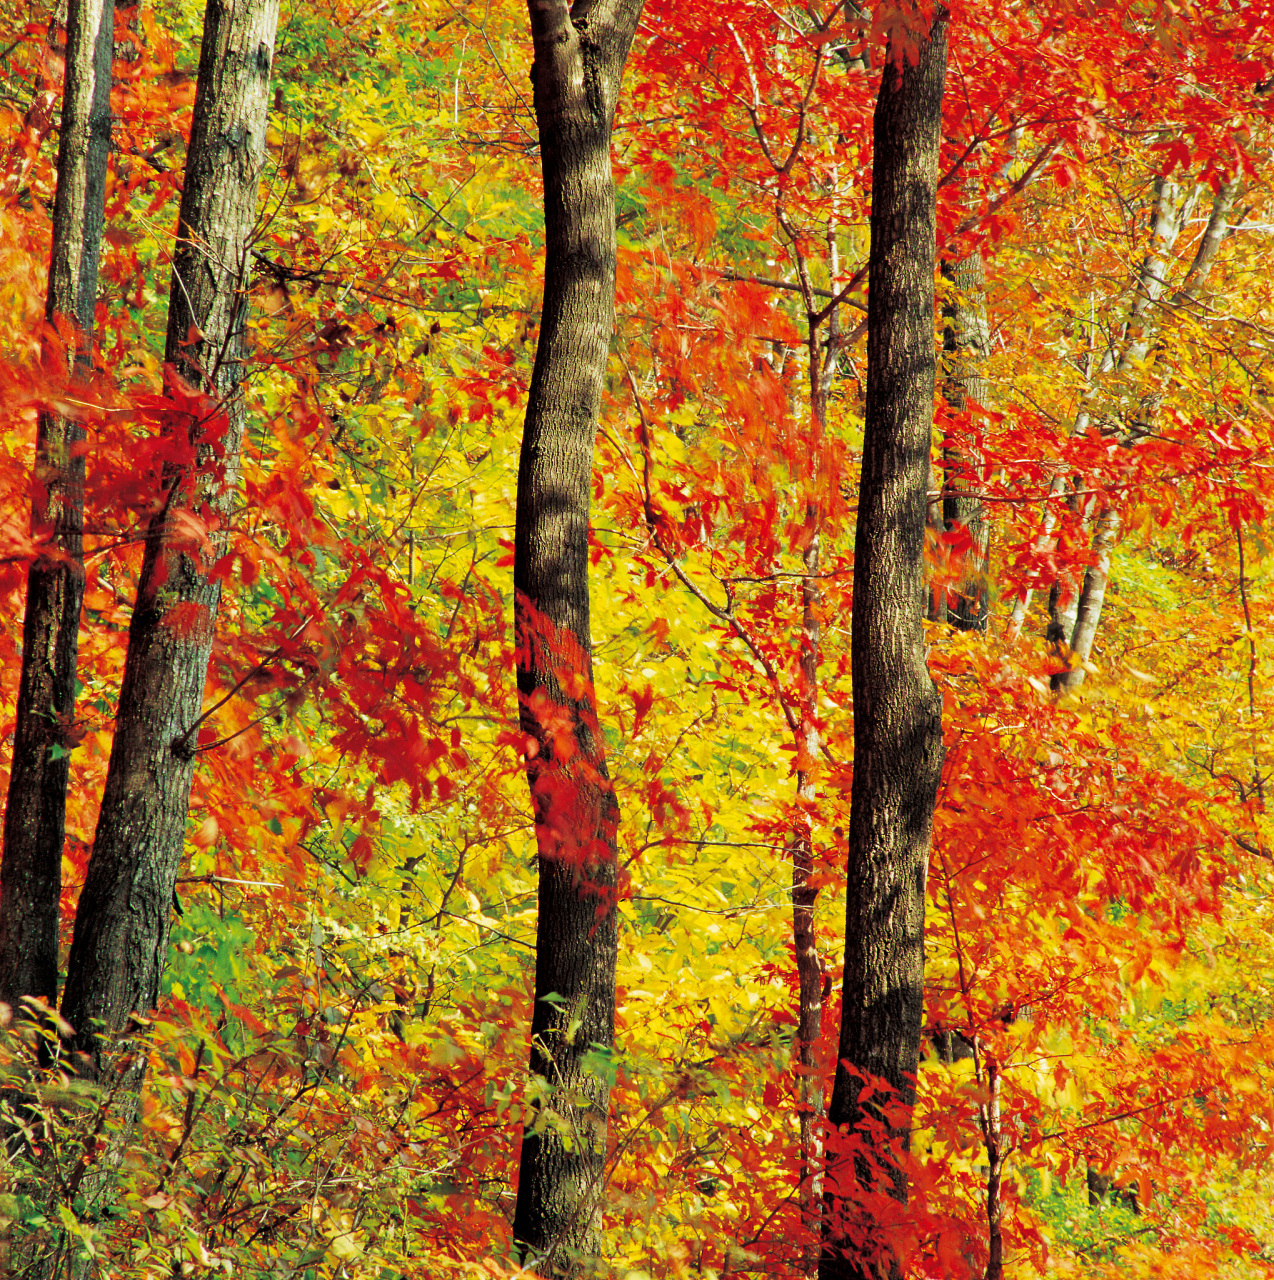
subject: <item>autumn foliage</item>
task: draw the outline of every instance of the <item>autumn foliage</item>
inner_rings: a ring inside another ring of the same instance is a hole
[[[536,854],[514,668],[512,541],[517,455],[542,298],[542,226],[525,14],[515,6],[317,2],[282,22],[251,288],[249,410],[240,487],[213,570],[223,589],[163,999],[148,1028],[149,1077],[113,1217],[81,1219],[79,1185],[116,1130],[112,1103],[53,1066],[57,1014],[44,1008],[0,1044],[13,1138],[0,1171],[1,1269],[91,1256],[101,1275],[475,1276],[511,1274],[512,1181],[528,1099]],[[989,403],[935,406],[935,480],[979,497],[992,531],[987,632],[928,625],[929,667],[943,697],[946,750],[927,885],[925,1034],[904,1204],[868,1194],[848,1230],[870,1252],[887,1236],[912,1277],[985,1277],[996,1231],[1011,1275],[1260,1276],[1274,1273],[1274,1225],[1262,1186],[1272,1137],[1271,776],[1270,344],[1271,11],[1267,4],[1002,6],[953,5],[935,270],[976,250],[985,257]],[[811,1097],[793,1050],[799,988],[791,917],[793,842],[807,832],[825,1007],[814,1072],[829,1089],[835,1054],[853,735],[849,657],[862,402],[872,109],[895,9],[649,2],[628,66],[616,129],[618,312],[597,443],[591,553],[595,704],[619,811],[619,965],[602,1275],[799,1275],[813,1238],[802,1208],[798,1113]],[[72,409],[87,430],[84,606],[63,870],[62,941],[68,944],[102,789],[145,526],[192,414],[214,431],[219,407],[162,367],[162,319],[199,31],[187,6],[116,9],[115,123],[93,373],[73,388],[42,317],[61,72],[56,14],[0,4],[0,735],[11,735],[19,665],[38,412]],[[1082,686],[1053,689],[1080,660],[1047,628],[1047,599],[1080,593],[1105,512],[1118,516],[1104,611]],[[1155,305],[1135,309],[1157,183],[1179,183],[1184,210]],[[1198,297],[1180,294],[1218,191],[1234,184],[1225,238]],[[817,695],[802,675],[803,582],[817,534],[820,642]],[[935,590],[958,580],[970,537],[935,528],[926,556]],[[824,1135],[870,1163],[880,1134]],[[1142,337],[1146,353],[1122,369],[1107,355]],[[206,549],[211,528],[192,521],[180,537]],[[571,735],[540,705],[545,741]],[[814,413],[811,359],[829,390]],[[965,461],[944,474],[944,442]]]

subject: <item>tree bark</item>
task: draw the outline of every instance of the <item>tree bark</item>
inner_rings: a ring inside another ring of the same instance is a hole
[[[1076,664],[1056,679],[1053,687],[1074,688],[1083,682],[1086,664],[1091,658],[1109,580],[1111,555],[1119,530],[1119,515],[1113,506],[1104,506],[1097,519],[1092,544],[1093,560],[1086,573],[1077,601],[1069,642]],[[1225,183],[1215,192],[1209,220],[1184,280],[1171,299],[1173,309],[1195,304],[1206,283],[1216,256],[1227,233],[1227,219],[1238,185],[1236,178]],[[1154,328],[1144,320],[1144,312],[1162,291],[1167,265],[1162,257],[1167,248],[1160,248],[1160,256],[1151,258],[1151,269],[1143,268],[1142,307],[1136,315],[1138,326],[1119,363],[1116,373],[1125,376],[1148,357]],[[1165,217],[1161,212],[1156,235],[1170,247],[1186,218],[1179,203],[1171,227],[1158,230]],[[1162,396],[1155,394],[1142,401],[1141,421],[1152,419]],[[1134,426],[1124,443],[1132,446],[1141,437]]]
[[[616,255],[614,190],[610,160],[611,132],[624,66],[641,10],[641,0],[582,0],[570,8],[560,0],[530,0],[534,96],[541,146],[546,228],[545,296],[519,465],[514,574],[520,724],[524,730],[539,863],[539,911],[527,1122],[524,1126],[514,1224],[515,1248],[522,1262],[556,1278],[592,1271],[601,1253],[601,1196],[604,1183],[610,1082],[608,1057],[614,1041],[618,808],[607,770],[593,687],[588,582],[589,518],[593,451],[613,321]]]
[[[1112,343],[1091,375],[1069,434],[1082,437],[1092,423],[1099,395],[1111,378],[1123,378],[1146,356],[1157,325],[1148,315],[1161,296],[1166,283],[1168,257],[1185,222],[1192,199],[1185,198],[1179,183],[1163,176],[1156,183],[1149,247],[1135,277],[1131,279],[1116,301],[1116,307],[1128,306],[1123,328],[1124,344],[1122,352]],[[1098,587],[1104,592],[1109,551],[1118,529],[1100,513],[1094,541],[1099,576],[1090,586],[1087,573],[1083,583],[1055,581],[1050,592],[1047,640],[1064,660],[1070,658],[1066,647],[1091,629],[1083,660],[1088,657],[1099,611],[1087,606],[1088,619],[1081,625],[1080,614],[1085,594],[1091,595]],[[1052,538],[1057,519],[1051,504],[1067,490],[1067,475],[1058,473],[1051,484],[1036,548],[1046,550]],[[1196,256],[1196,265],[1202,262],[1205,269],[1195,288],[1201,285],[1221,236],[1214,237],[1211,221]],[[1017,600],[1007,630],[1012,641],[1020,635],[1032,593],[1028,589]],[[1054,691],[1083,680],[1082,667],[1074,678],[1060,671],[1050,679]],[[1228,201],[1234,187],[1226,185],[1216,199]],[[1196,278],[1193,265],[1182,288],[1186,290]],[[1212,238],[1213,246],[1209,252],[1203,248]]]
[[[66,798],[74,716],[78,633],[83,591],[82,539],[84,484],[83,428],[74,419],[44,411],[38,419],[32,537],[41,552],[28,571],[21,672],[0,873],[0,1001],[13,1005],[26,994],[56,1001],[58,970],[58,916]],[[95,307],[111,131],[110,90],[115,8],[110,0],[71,0],[67,15],[67,48],[46,318],[70,342],[65,355],[72,380],[91,371]]]
[[[923,1009],[923,936],[926,875],[933,813],[943,756],[940,698],[926,669],[923,612],[926,493],[935,390],[934,279],[938,166],[947,41],[947,14],[939,9],[931,32],[915,35],[915,63],[894,43],[885,69],[874,118],[866,421],[855,557],[852,659],[855,746],[849,842],[843,1011],[829,1123],[838,1151],[829,1140],[827,1231],[820,1275],[826,1280],[875,1275],[880,1252],[896,1272],[888,1242],[870,1238],[867,1250],[852,1224],[854,1199],[874,1183],[868,1161],[845,1146],[846,1137],[882,1141],[871,1154],[887,1171],[886,1188],[898,1201],[906,1198],[906,1178],[898,1160],[910,1129],[895,1108],[908,1114],[914,1102]]]
[[[971,402],[982,407],[987,403],[990,387],[983,370],[990,346],[985,303],[985,265],[981,252],[977,250],[953,263],[944,263],[943,270],[954,290],[944,305],[944,393],[948,406],[957,413],[965,412]],[[981,499],[967,492],[971,468],[982,461],[973,449],[949,441],[944,444],[943,527],[946,532],[963,529],[967,544],[960,560],[959,574],[947,603],[946,620],[960,630],[986,631],[988,618],[989,527]]]
[[[819,1057],[823,1020],[823,966],[818,952],[815,907],[819,889],[812,881],[815,868],[811,813],[818,799],[814,770],[822,747],[818,713],[823,601],[819,578],[823,513],[817,501],[807,501],[805,517],[809,540],[802,553],[799,712],[796,746],[796,788],[798,801],[804,808],[792,837],[792,934],[797,977],[797,1020],[793,1048],[797,1081],[796,1098],[799,1138],[800,1209],[806,1236],[800,1248],[800,1275],[815,1280],[821,1251],[825,1105]],[[828,338],[820,342],[819,327],[812,315],[808,323],[810,410],[809,469],[815,493],[825,438],[829,396],[842,340],[837,309],[828,316]],[[837,259],[834,233],[829,229],[828,240],[832,283],[835,287]]]
[[[170,414],[161,508],[149,523],[101,812],[76,920],[62,1009],[93,1075],[100,1075],[108,1042],[156,1005],[168,944],[175,881],[181,859],[203,692],[219,601],[219,584],[208,575],[224,546],[244,424],[242,391],[248,252],[263,165],[270,73],[278,10],[277,0],[208,0],[170,290],[166,350]]]

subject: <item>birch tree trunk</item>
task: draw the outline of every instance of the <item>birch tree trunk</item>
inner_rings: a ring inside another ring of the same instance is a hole
[[[111,754],[95,841],[77,914],[62,1009],[93,1075],[103,1075],[103,1053],[156,1003],[168,946],[174,886],[181,859],[201,706],[219,599],[219,586],[208,575],[224,546],[244,424],[242,390],[249,247],[264,162],[269,85],[278,10],[277,0],[208,0],[170,290],[166,347],[166,376],[176,405],[172,457],[163,477],[163,504],[148,526]]]
[[[1083,682],[1085,671],[1083,664],[1090,661],[1109,581],[1111,555],[1119,530],[1119,514],[1113,506],[1105,505],[1096,522],[1092,546],[1093,561],[1086,572],[1082,589],[1078,597],[1070,641],[1074,665],[1058,681],[1060,687],[1073,688]],[[1213,263],[1227,232],[1227,219],[1239,183],[1235,179],[1225,183],[1215,192],[1208,222],[1193,259],[1181,286],[1172,296],[1171,305],[1175,310],[1196,302],[1207,281]],[[1142,319],[1139,330],[1131,338],[1119,363],[1118,372],[1125,376],[1145,360],[1150,350],[1154,331],[1158,328]],[[1165,264],[1147,287],[1147,304],[1158,299],[1163,287]],[[1151,418],[1161,396],[1152,394],[1142,403],[1141,417]],[[1124,442],[1131,447],[1140,437],[1135,427]],[[1177,232],[1185,218],[1179,214],[1176,223]]]
[[[70,745],[74,718],[78,632],[83,590],[82,536],[84,488],[83,428],[74,419],[46,412],[39,416],[36,451],[36,495],[32,513],[32,537],[42,551],[28,571],[21,669],[11,775],[5,814],[0,882],[0,1000],[13,1006],[25,994],[56,1001],[58,970],[58,916]],[[104,222],[106,175],[111,136],[110,91],[114,22],[113,0],[71,0],[67,14],[67,47],[46,317],[71,339],[66,353],[72,380],[91,369],[99,258]]]
[[[933,812],[943,756],[940,698],[926,668],[923,617],[925,517],[936,369],[934,330],[937,179],[947,42],[947,13],[939,9],[931,31],[918,35],[915,64],[892,46],[875,111],[869,293],[866,421],[855,556],[852,656],[855,751],[850,820],[843,1008],[836,1075],[829,1114],[828,1215],[820,1276],[825,1280],[866,1280],[891,1255],[887,1241],[868,1240],[885,1258],[870,1256],[846,1222],[859,1191],[874,1183],[869,1162],[845,1146],[846,1138],[883,1135],[872,1155],[888,1172],[887,1189],[898,1200],[906,1199],[906,1177],[898,1162],[910,1125],[881,1113],[882,1103],[912,1108],[922,1028],[925,888]],[[888,1096],[863,1091],[884,1085]]]
[[[1120,384],[1145,358],[1160,327],[1152,313],[1166,289],[1170,257],[1197,193],[1186,193],[1179,182],[1163,176],[1156,182],[1149,246],[1136,274],[1116,300],[1115,309],[1128,308],[1122,327],[1122,345],[1112,342],[1092,374],[1069,434],[1083,436],[1101,410],[1100,398],[1112,388],[1118,396]],[[1048,638],[1065,657],[1067,644],[1085,661],[1089,657],[1109,568],[1109,553],[1117,533],[1117,520],[1102,509],[1095,514],[1093,547],[1095,578],[1086,573],[1082,584],[1056,582],[1050,594]],[[1224,236],[1224,219],[1235,190],[1234,183],[1227,183],[1214,196],[1212,216],[1174,305],[1194,299],[1205,281],[1214,254]],[[1057,522],[1052,505],[1066,491],[1067,477],[1059,473],[1051,484],[1037,547],[1046,550]],[[1016,602],[1009,626],[1010,640],[1020,635],[1031,596],[1029,590]],[[1055,689],[1082,681],[1082,667],[1079,674],[1061,672],[1051,681]]]
[[[625,63],[641,10],[641,0],[530,0],[534,97],[541,146],[546,226],[545,295],[519,465],[514,572],[520,722],[528,743],[527,764],[538,850],[539,908],[527,1120],[524,1126],[513,1231],[519,1260],[545,1276],[564,1277],[593,1272],[599,1265],[610,1087],[608,1053],[614,1042],[618,806],[607,770],[593,687],[588,572],[592,459],[613,322],[616,254],[614,189],[610,161],[611,132]]]

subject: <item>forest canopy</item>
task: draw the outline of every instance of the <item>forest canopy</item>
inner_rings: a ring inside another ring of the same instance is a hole
[[[1274,1220],[1263,1184],[1274,1135],[1274,831],[1271,827],[1274,563],[1267,520],[1274,369],[1274,9],[1266,2],[704,4],[701,0],[373,0],[0,3],[0,778],[6,799],[0,893],[0,1272],[32,1277],[795,1277],[1274,1276]]]

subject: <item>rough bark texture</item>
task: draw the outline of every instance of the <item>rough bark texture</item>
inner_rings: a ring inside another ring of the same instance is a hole
[[[946,14],[940,10],[930,34],[918,38],[918,63],[911,64],[894,49],[885,69],[875,114],[870,266],[866,424],[855,554],[852,654],[855,748],[849,844],[843,1011],[829,1124],[833,1134],[881,1137],[873,1156],[890,1172],[885,1186],[898,1200],[906,1197],[906,1178],[895,1162],[907,1139],[908,1125],[881,1117],[879,1093],[860,1101],[865,1081],[886,1086],[906,1111],[914,1101],[923,1008],[923,940],[925,887],[933,811],[943,755],[940,699],[926,668],[923,625],[924,529],[936,366],[934,335],[935,204],[946,55]],[[820,1273],[823,1279],[874,1275],[877,1260],[851,1247],[842,1223],[854,1214],[855,1183],[871,1182],[867,1163],[829,1145],[827,1234]],[[871,1239],[871,1244],[888,1254],[888,1242]]]
[[[607,1053],[614,1040],[616,846],[617,804],[607,773],[593,690],[588,585],[589,511],[593,450],[614,313],[615,213],[610,158],[611,131],[624,65],[641,10],[641,0],[605,0],[568,7],[557,0],[531,0],[529,10],[534,46],[533,78],[545,190],[546,250],[544,306],[520,458],[515,539],[515,580],[520,722],[530,745],[527,764],[539,854],[539,913],[529,1095],[532,1111],[522,1141],[513,1237],[521,1260],[547,1276],[579,1275],[594,1269],[600,1251],[609,1092]]]
[[[175,395],[188,406],[172,414],[173,458],[164,473],[164,505],[148,527],[106,786],[85,886],[80,898],[62,1010],[97,1073],[107,1037],[126,1031],[133,1012],[144,1014],[155,1005],[168,946],[174,886],[182,853],[200,712],[220,590],[207,576],[224,543],[224,524],[233,493],[244,421],[241,391],[248,241],[255,221],[258,186],[263,166],[270,72],[278,9],[277,0],[208,0],[171,285],[166,350],[171,388],[178,376],[197,396]]]
[[[43,412],[38,423],[32,536],[42,552],[28,570],[22,664],[0,876],[0,1000],[12,1005],[26,994],[56,1001],[60,878],[83,581],[82,546],[84,471],[83,430],[74,419]],[[46,317],[68,339],[68,369],[73,377],[90,366],[111,125],[109,98],[115,11],[111,0],[71,0],[67,16],[67,49]]]

